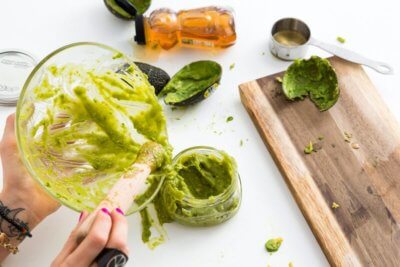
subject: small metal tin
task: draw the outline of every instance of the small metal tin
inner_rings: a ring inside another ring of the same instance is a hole
[[[273,26],[270,34],[270,40],[269,44],[271,53],[275,56],[281,59],[286,60],[294,60],[299,58],[303,58],[306,54],[308,49],[308,43],[311,36],[311,32],[308,26],[302,21],[298,19],[294,18],[284,18],[277,21]],[[274,35],[282,31],[293,31],[298,32],[303,35],[306,40],[305,44],[294,46],[289,46],[282,44],[275,39]]]
[[[27,52],[15,49],[8,49],[6,50],[0,50],[0,105],[16,105],[21,91],[24,84],[27,78],[37,63],[35,58]]]

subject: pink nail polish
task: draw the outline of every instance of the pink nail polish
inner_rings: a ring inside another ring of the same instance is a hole
[[[107,208],[103,208],[100,210],[108,215],[112,215],[111,214]]]
[[[83,212],[81,212],[79,218],[78,222],[79,221],[81,221],[83,214]]]
[[[124,213],[120,208],[116,208],[116,211],[122,215],[124,215]]]

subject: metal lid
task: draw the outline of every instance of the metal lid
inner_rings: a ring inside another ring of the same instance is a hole
[[[20,93],[25,82],[27,78],[37,63],[33,56],[24,51],[13,49],[6,50],[0,50],[0,105],[14,105],[17,103]]]
[[[144,23],[144,19],[143,15],[137,15],[135,19],[135,24],[136,34],[134,37],[134,41],[141,45],[145,45],[146,43],[145,34]]]

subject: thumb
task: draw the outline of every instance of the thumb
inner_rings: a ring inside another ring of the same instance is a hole
[[[3,137],[3,140],[15,139],[15,113],[11,114],[7,117],[6,124]]]

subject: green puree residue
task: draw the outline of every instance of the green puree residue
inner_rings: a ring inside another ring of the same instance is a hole
[[[339,90],[337,77],[335,71],[327,59],[323,59],[317,56],[313,56],[309,59],[301,59],[295,60],[293,64],[289,66],[283,77],[283,91],[287,98],[291,100],[302,99],[307,96],[309,96],[316,106],[322,111],[328,110],[330,108],[337,102],[339,95]]]
[[[283,239],[281,238],[273,238],[268,240],[265,245],[266,250],[271,253],[276,252],[278,251],[283,241]]]
[[[238,184],[233,183],[233,179],[237,179],[236,174],[236,163],[234,159],[220,150],[218,155],[198,153],[198,152],[185,152],[175,158],[160,192],[153,201],[153,203],[141,213],[142,219],[142,240],[152,248],[163,242],[165,239],[161,232],[161,238],[154,238],[151,233],[151,229],[164,224],[176,221],[183,224],[194,226],[207,226],[222,223],[234,215],[240,206],[240,198],[236,194],[233,198],[230,189]],[[148,211],[153,208],[153,213]]]
[[[108,191],[119,177],[135,162],[139,150],[146,141],[154,141],[164,146],[167,155],[166,166],[171,160],[171,148],[168,142],[166,128],[166,120],[154,92],[154,88],[149,84],[144,74],[134,65],[123,73],[93,69],[88,69],[82,65],[50,66],[44,73],[40,82],[34,89],[35,103],[45,103],[45,105],[35,104],[34,115],[42,117],[31,129],[28,135],[23,140],[23,146],[31,161],[40,160],[40,167],[34,168],[37,175],[50,192],[66,204],[78,210],[92,210],[105,196]],[[22,118],[30,118],[33,106],[26,104],[21,111]],[[155,173],[149,180],[159,182],[159,173]],[[149,187],[153,188],[150,182]]]
[[[222,159],[214,155],[194,154],[182,156],[175,166],[176,175],[174,180],[174,184],[179,191],[184,193],[185,196],[189,196],[198,199],[207,199],[211,197],[219,195],[224,192],[231,183],[233,174],[231,173],[233,169],[230,157],[226,155]]]
[[[147,209],[144,209],[140,211],[140,213],[142,221],[142,240],[144,243],[148,243],[150,241],[151,235],[151,228],[154,222],[152,218],[151,218]]]
[[[161,222],[173,219],[185,224],[201,226],[218,224],[228,219],[220,214],[222,213],[233,213],[237,210],[240,200],[236,199],[223,204],[217,205],[217,198],[225,198],[221,201],[226,201],[230,196],[223,195],[230,189],[236,174],[236,163],[234,159],[222,151],[219,151],[220,155],[197,153],[182,154],[174,164],[172,172],[168,175],[163,187],[159,201],[165,210],[162,214],[164,217],[159,219]],[[196,218],[202,217],[208,217],[203,221],[197,222]]]

